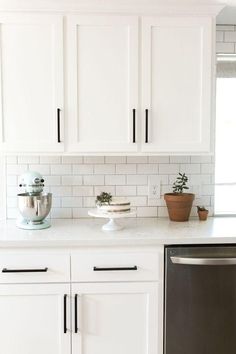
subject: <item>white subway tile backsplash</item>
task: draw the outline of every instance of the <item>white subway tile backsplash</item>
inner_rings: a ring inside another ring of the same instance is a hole
[[[37,156],[19,156],[18,159],[18,164],[39,164],[40,160],[39,162],[39,157]]]
[[[93,193],[93,186],[76,186],[72,187],[73,189],[73,196],[91,196],[95,195]]]
[[[180,164],[180,169],[181,173],[185,173],[186,175],[190,174],[194,174],[199,173],[201,172],[200,167],[201,169],[201,165],[199,164]]]
[[[147,185],[148,181],[148,176],[146,175],[127,175],[127,185]]]
[[[137,171],[136,164],[132,164],[128,163],[126,164],[117,164],[116,167],[116,174],[136,174],[136,169]]]
[[[170,163],[190,163],[190,156],[170,156]]]
[[[56,218],[68,219],[72,218],[72,209],[70,208],[52,208],[51,215],[52,220],[54,218]],[[53,225],[53,222],[52,223]]]
[[[79,156],[62,156],[62,164],[79,164],[83,163],[83,157]]]
[[[72,213],[72,217],[75,218],[92,218],[88,215],[88,211],[92,208],[82,207],[84,208],[73,208]]]
[[[124,175],[108,175],[106,176],[105,177],[105,185],[125,185],[126,183],[126,176]]]
[[[93,165],[92,165],[77,164],[72,166],[72,171],[73,175],[82,175],[93,174],[94,170]]]
[[[179,173],[180,169],[179,164],[174,164],[174,163],[172,164],[159,164],[159,173],[162,174],[175,174]]]
[[[114,174],[115,172],[115,164],[95,164],[94,167],[94,173],[95,175],[102,174],[104,175],[109,174]]]
[[[20,175],[24,173],[28,170],[28,166],[24,164],[20,165],[14,164],[7,164],[7,169],[6,167],[7,175]]]
[[[96,207],[96,204],[95,199],[97,199],[93,196],[94,197],[83,197],[83,206],[86,207],[92,208]]]
[[[137,194],[136,190],[136,186],[116,186],[116,196],[122,196],[126,197],[131,196],[135,196]]]
[[[202,164],[201,167],[201,173],[204,174],[213,174],[214,172],[214,164]]]
[[[52,176],[44,175],[45,182],[47,186],[60,186],[61,184],[61,177],[59,176]]]
[[[212,157],[210,156],[191,156],[191,163],[211,163],[212,161]]]
[[[11,197],[10,195],[7,199],[7,204],[8,208],[16,208],[17,206],[17,198],[14,197],[16,196]]]
[[[226,54],[234,53],[234,43],[227,43],[223,42],[220,42],[216,43],[216,49],[217,53],[228,53]]]
[[[61,162],[61,157],[59,156],[40,156],[40,164],[60,164]]]
[[[85,176],[84,174],[83,179],[83,184],[86,185],[104,185],[104,176],[102,175],[91,175]]]
[[[157,207],[137,207],[137,216],[140,217],[157,217]]]
[[[200,188],[201,194],[194,203],[200,203],[213,210],[214,194],[213,179],[214,165],[212,157],[196,156],[192,157],[186,156],[133,156],[115,156],[97,157],[89,156],[85,157],[79,156],[48,156],[32,157],[22,156],[16,157],[6,158],[7,188],[7,217],[14,218],[17,212],[17,200],[16,195],[19,190],[18,185],[19,176],[30,168],[42,173],[45,179],[45,191],[53,192],[53,205],[50,218],[80,218],[88,217],[88,210],[95,207],[96,196],[103,192],[110,193],[114,196],[126,197],[130,200],[132,208],[137,208],[137,216],[148,217],[167,216],[167,212],[163,194],[172,191],[172,184],[180,171],[186,173],[189,178],[189,185],[193,188]],[[149,176],[157,176],[161,184],[161,199],[153,199],[148,197],[148,184]]]
[[[51,166],[51,174],[54,175],[71,175],[72,173],[72,165],[68,164],[55,164]]]
[[[140,174],[158,174],[158,164],[154,163],[156,164],[138,164],[137,167],[137,173]]]
[[[52,194],[60,197],[63,196],[71,196],[72,192],[72,187],[70,186],[52,186],[51,189],[50,188]]]
[[[7,165],[12,164],[17,164],[18,161],[17,156],[8,156],[7,155],[6,160]]]
[[[163,206],[164,207],[158,207],[158,217],[168,217],[168,212],[167,208]]]
[[[94,195],[95,197],[99,195],[103,192],[110,193],[113,197],[115,194],[115,186],[107,185],[103,186],[95,186],[94,189]]]
[[[132,207],[135,207],[140,206],[140,207],[148,205],[147,204],[147,197],[141,196],[132,196],[128,198],[130,199],[129,200],[130,202]]]
[[[64,207],[68,208],[69,206],[69,208],[78,207],[82,207],[83,201],[82,197],[62,197],[61,200],[61,206]]]
[[[224,41],[227,42],[232,42],[230,43],[234,42],[235,44],[236,40],[236,31],[225,31],[224,34]]]
[[[102,156],[85,156],[84,159],[84,163],[87,164],[101,164],[99,163],[103,164],[105,162],[105,158]]]
[[[109,156],[105,157],[105,163],[111,163],[115,164],[126,163],[126,157],[124,156]]]
[[[77,176],[71,175],[73,176],[69,175],[71,176],[67,175],[69,176],[63,176],[61,177],[62,181],[62,185],[72,186],[77,185],[82,185],[82,176]]]
[[[8,175],[7,181],[7,185],[10,186],[17,186],[18,181],[17,176],[11,175],[9,177]]]
[[[148,186],[137,186],[137,195],[140,196],[147,196],[148,194]]]
[[[50,173],[50,165],[42,164],[30,164],[29,166],[29,170],[38,172],[43,175],[49,175]],[[18,166],[22,166],[24,165],[20,165]],[[26,171],[27,170],[23,171],[26,172]]]
[[[128,156],[127,159],[127,163],[148,163],[148,157],[146,156]]]
[[[148,162],[151,163],[169,163],[170,159],[168,156],[149,156],[148,158]]]
[[[216,41],[219,42],[223,42],[224,38],[224,32],[222,31],[218,31],[217,29],[216,34]]]

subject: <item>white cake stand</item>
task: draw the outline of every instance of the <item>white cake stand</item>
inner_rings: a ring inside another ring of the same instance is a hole
[[[109,212],[102,212],[97,209],[93,209],[88,211],[88,214],[91,216],[99,218],[108,218],[109,220],[110,221],[102,226],[102,230],[109,231],[117,231],[123,229],[123,226],[117,224],[115,219],[123,218],[126,217],[130,216],[134,216],[136,215],[136,211],[133,210],[125,212],[119,212],[113,213]]]

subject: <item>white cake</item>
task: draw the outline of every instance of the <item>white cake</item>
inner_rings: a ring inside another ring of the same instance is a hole
[[[119,199],[113,198],[110,204],[105,205],[97,206],[99,210],[103,212],[118,213],[129,212],[130,210],[130,202],[126,199]]]

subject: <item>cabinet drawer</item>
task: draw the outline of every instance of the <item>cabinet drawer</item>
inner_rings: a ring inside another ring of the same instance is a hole
[[[138,281],[148,281],[159,280],[161,276],[160,273],[160,254],[157,252],[109,252],[100,253],[98,252],[80,253],[72,254],[71,263],[72,281]]]
[[[24,283],[59,282],[70,282],[70,259],[69,255],[59,254],[58,255],[52,254],[43,255],[37,254],[9,254],[5,255],[0,255],[0,283]]]

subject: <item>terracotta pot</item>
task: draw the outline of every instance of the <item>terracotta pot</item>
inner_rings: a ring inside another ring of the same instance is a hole
[[[195,195],[191,193],[166,193],[164,196],[168,210],[168,212],[170,220],[182,222],[183,221],[188,221],[189,219],[193,201],[195,197]]]
[[[202,210],[198,211],[198,214],[199,220],[203,221],[207,220],[208,214],[208,210]]]

